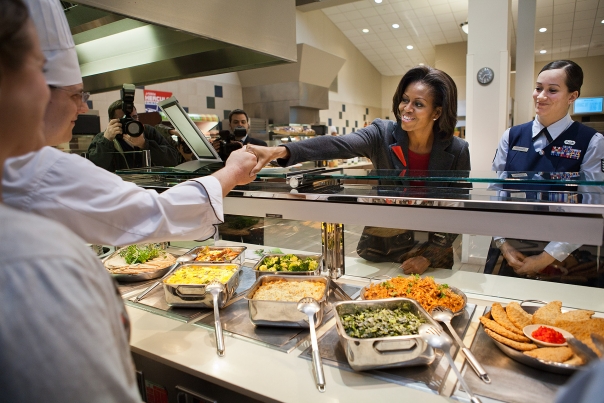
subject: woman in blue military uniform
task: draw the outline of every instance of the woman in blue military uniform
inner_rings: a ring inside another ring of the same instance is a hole
[[[564,177],[581,173],[585,178],[600,180],[604,178],[602,162],[604,158],[604,137],[594,129],[572,120],[569,113],[570,106],[579,97],[583,79],[583,72],[580,66],[570,60],[559,60],[548,63],[539,73],[533,94],[536,115],[533,121],[510,128],[502,136],[492,167],[494,171],[526,171],[543,172]],[[495,244],[501,251],[509,266],[519,275],[535,276],[548,266],[563,261],[579,246],[560,242],[550,242],[541,253],[533,256],[525,256],[503,238],[495,238]],[[555,197],[554,201],[566,201],[558,199],[560,194],[544,192],[541,197]]]

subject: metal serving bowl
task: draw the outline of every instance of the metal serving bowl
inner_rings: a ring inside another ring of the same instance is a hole
[[[288,254],[282,253],[284,254],[263,254],[261,258],[258,262],[253,268],[257,279],[261,276],[269,274],[274,275],[274,274],[285,275],[312,276],[319,276],[321,273],[323,265],[322,254]],[[270,257],[281,256],[285,256],[287,255],[293,255],[301,259],[311,258],[317,262],[318,266],[316,270],[310,271],[299,271],[295,272],[291,271],[260,271],[259,267],[263,265],[266,258]]]
[[[261,326],[294,327],[309,328],[309,321],[308,316],[297,309],[298,300],[293,302],[283,301],[253,300],[253,296],[259,287],[265,283],[277,280],[294,281],[307,281],[320,282],[325,284],[325,290],[323,296],[318,301],[321,309],[315,314],[314,319],[315,327],[318,327],[322,322],[327,304],[327,297],[329,289],[329,278],[321,276],[302,276],[280,275],[271,274],[259,277],[254,284],[246,294],[245,297],[248,301],[250,319],[255,326]]]
[[[163,282],[166,301],[170,306],[179,307],[213,308],[213,298],[211,294],[206,291],[206,284],[167,284]],[[210,266],[214,267],[219,266],[232,267],[236,269],[230,279],[224,284],[225,288],[225,292],[221,293],[219,304],[219,308],[224,307],[234,294],[239,284],[240,275],[242,271],[239,265],[231,263],[218,263],[193,262],[182,264],[174,273],[178,270],[191,266]]]
[[[369,308],[385,308],[390,309],[403,308],[424,319],[428,323],[440,329],[442,327],[425,311],[417,301],[407,298],[392,298],[390,299],[355,301],[341,301],[333,304],[336,314],[336,327],[340,341],[348,361],[353,370],[362,371],[380,368],[388,368],[405,366],[426,365],[432,363],[435,358],[434,350],[418,335],[410,335],[361,339],[347,336],[340,316],[344,314],[351,314]]]

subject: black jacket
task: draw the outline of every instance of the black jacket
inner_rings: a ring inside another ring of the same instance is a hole
[[[137,147],[132,147],[123,140],[116,140],[122,148],[124,154],[120,153],[116,148],[114,142],[106,139],[103,132],[96,134],[88,149],[88,158],[96,165],[112,172],[122,169],[141,168],[143,162],[142,153],[130,153],[133,151],[142,151]],[[172,145],[153,127],[149,125],[144,125],[144,134],[146,141],[146,148],[150,150],[152,166],[157,166],[172,167],[178,165],[180,160],[180,154],[176,148]]]

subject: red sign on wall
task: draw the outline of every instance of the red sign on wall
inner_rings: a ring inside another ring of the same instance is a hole
[[[158,102],[162,101],[172,96],[172,92],[159,91],[153,90],[144,90],[145,106],[145,112],[159,112]]]

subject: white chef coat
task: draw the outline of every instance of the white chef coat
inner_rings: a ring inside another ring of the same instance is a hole
[[[213,236],[216,230],[215,225],[223,223],[222,187],[215,177],[209,176],[184,182],[160,194],[153,190],[147,190],[125,181],[116,175],[96,166],[90,161],[77,155],[69,154],[50,147],[45,147],[38,151],[6,160],[2,181],[3,200],[8,205],[29,212],[34,212],[62,223],[89,243],[119,246],[143,242],[154,242],[178,240],[203,240]]]

